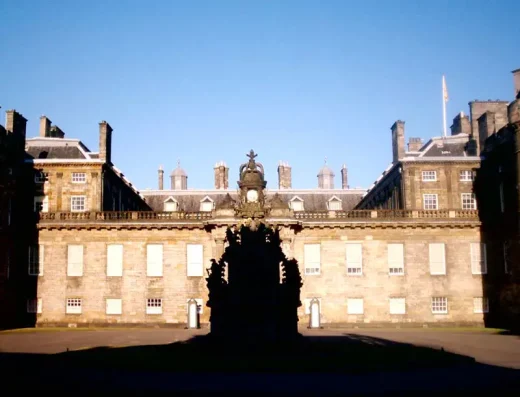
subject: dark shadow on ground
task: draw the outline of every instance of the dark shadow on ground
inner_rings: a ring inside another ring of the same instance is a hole
[[[107,393],[117,391],[130,395],[145,395],[151,392],[175,392],[175,395],[208,394],[220,392],[248,395],[264,395],[269,394],[300,395],[411,395],[455,391],[500,392],[502,396],[518,391],[520,384],[520,371],[478,364],[471,358],[435,349],[394,342],[383,339],[345,333],[343,336],[327,337],[306,336],[289,343],[235,344],[231,338],[226,341],[215,339],[208,335],[195,337],[189,340],[165,345],[152,345],[118,348],[103,347],[51,355],[12,354],[0,353],[0,369],[9,385],[17,385],[18,391],[34,388],[40,390],[65,391],[74,388],[80,393]]]

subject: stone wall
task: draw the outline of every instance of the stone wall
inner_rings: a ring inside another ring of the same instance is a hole
[[[284,252],[298,260],[304,283],[301,295],[302,303],[313,297],[322,298],[322,323],[330,325],[340,324],[365,325],[396,323],[406,325],[469,323],[482,324],[484,315],[473,313],[473,298],[483,296],[482,275],[471,274],[470,243],[480,241],[479,221],[438,225],[421,222],[412,227],[412,222],[373,221],[371,227],[360,226],[365,222],[352,221],[341,225],[318,226],[314,223],[283,227]],[[207,301],[206,273],[201,277],[187,277],[186,243],[204,244],[204,267],[209,267],[211,258],[221,255],[224,245],[224,226],[206,230],[202,224],[191,229],[175,227],[140,228],[133,225],[101,228],[83,227],[41,228],[38,241],[45,246],[43,275],[39,277],[37,296],[42,299],[42,313],[37,315],[37,326],[90,323],[95,324],[155,324],[184,326],[186,322],[186,301],[191,298],[203,299],[201,322],[208,323],[210,311],[205,305]],[[148,277],[146,271],[146,243],[164,243],[163,277]],[[106,247],[107,243],[119,243],[124,245],[122,277],[106,277]],[[446,275],[430,275],[428,245],[431,241],[446,243]],[[67,244],[84,244],[84,269],[82,277],[67,277]],[[362,243],[363,262],[361,275],[347,275],[345,257],[346,243],[355,241]],[[390,275],[387,257],[388,242],[404,242],[404,275]],[[305,243],[321,243],[321,269],[318,275],[305,275],[304,247]],[[448,298],[448,314],[431,314],[431,296],[442,296]],[[406,298],[406,314],[389,314],[389,301],[391,297]],[[163,298],[163,313],[156,315],[146,314],[146,298]],[[350,316],[347,311],[348,298],[362,298],[364,302],[364,314]],[[82,314],[65,314],[66,298],[83,298]],[[122,299],[122,315],[106,315],[106,302],[108,298]],[[308,316],[303,305],[299,310],[300,324],[307,324]]]
[[[462,193],[473,193],[473,181],[460,181],[460,172],[465,170],[469,171],[476,170],[479,166],[478,162],[433,162],[414,164],[405,163],[403,167],[403,172],[405,180],[404,187],[405,209],[423,209],[423,194],[437,194],[438,209],[462,209]],[[422,171],[436,171],[436,181],[422,181]]]

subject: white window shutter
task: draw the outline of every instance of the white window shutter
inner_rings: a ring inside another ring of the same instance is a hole
[[[83,245],[68,245],[68,261],[67,276],[83,276]]]
[[[41,244],[40,244],[38,250],[39,248],[39,254],[38,261],[39,259],[38,268],[39,272],[38,273],[39,276],[43,276],[44,268],[45,247],[45,246]]]
[[[36,313],[40,314],[42,313],[43,305],[42,298],[37,298],[37,302]]]
[[[406,312],[406,307],[405,298],[390,298],[390,314],[405,314]]]
[[[48,196],[44,196],[42,202],[42,207],[41,212],[48,212],[49,208],[49,203]]]
[[[305,274],[319,274],[321,266],[320,267],[321,261],[321,253],[320,255],[321,248],[320,244],[304,244],[304,258]]]
[[[487,272],[486,246],[484,243],[471,243],[470,247],[472,274],[486,274]]]
[[[404,273],[404,244],[399,244],[393,243],[387,245],[388,253],[388,262],[389,270],[390,274],[400,274]]]
[[[348,314],[362,314],[364,313],[363,300],[362,298],[352,298],[348,299],[347,304]]]
[[[163,273],[163,244],[147,244],[147,276],[152,277],[162,277]]]
[[[203,244],[187,244],[187,277],[203,277]]]
[[[121,277],[123,272],[123,244],[111,244],[107,246],[107,276]]]
[[[106,314],[122,314],[122,300],[120,299],[106,299]]]
[[[362,274],[362,243],[346,243],[346,252],[347,274]]]
[[[430,243],[429,248],[430,274],[435,275],[442,275],[446,274],[445,251],[445,243]]]

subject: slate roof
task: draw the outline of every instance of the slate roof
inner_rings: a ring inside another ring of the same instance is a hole
[[[216,191],[201,190],[185,191],[166,190],[162,191],[155,190],[153,191],[141,191],[148,205],[155,211],[163,211],[164,207],[164,201],[172,196],[179,204],[179,209],[188,212],[195,212],[200,210],[200,201],[207,196],[214,201],[217,207],[224,203],[226,195],[229,193],[234,200],[238,200],[238,192],[226,190]],[[334,196],[342,200],[342,209],[346,211],[354,208],[360,200],[363,193],[362,189],[348,192],[344,190],[333,190],[326,192],[320,189],[303,192],[300,190],[268,191],[266,199],[268,205],[277,192],[280,198],[288,205],[289,201],[296,196],[300,197],[304,202],[304,211],[327,211],[327,201]]]
[[[86,159],[85,155],[81,152],[77,146],[30,146],[25,150],[29,158],[38,159]]]
[[[420,157],[440,157],[444,156],[448,157],[455,156],[466,156],[466,152],[465,150],[467,142],[452,142],[446,141],[444,142],[440,141],[435,141],[428,147],[425,150]]]

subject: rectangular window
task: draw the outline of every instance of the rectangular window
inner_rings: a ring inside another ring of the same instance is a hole
[[[448,313],[448,302],[446,297],[432,297],[431,305],[431,309],[433,314],[443,314]]]
[[[48,174],[47,172],[37,171],[36,170],[34,179],[35,183],[40,184],[45,183],[48,179]]]
[[[462,193],[461,197],[462,205],[462,209],[469,210],[476,210],[477,206],[475,194],[471,193]]]
[[[474,313],[488,313],[489,311],[489,302],[488,298],[479,297],[475,297],[473,301],[474,305]]]
[[[210,212],[212,211],[214,207],[214,203],[211,201],[207,200],[200,203],[200,211],[203,212]]]
[[[346,257],[347,275],[362,275],[362,243],[346,243]]]
[[[203,277],[203,244],[187,244],[187,277]]]
[[[177,202],[172,200],[168,200],[164,202],[164,211],[167,212],[173,212],[177,211]]]
[[[504,191],[504,186],[503,182],[500,182],[499,189],[500,209],[503,214],[505,212],[505,208]]]
[[[111,244],[107,246],[107,277],[121,277],[123,272],[123,244]]]
[[[474,174],[472,170],[464,170],[460,171],[460,181],[469,182],[473,181],[474,179]]]
[[[38,314],[42,313],[42,298],[39,298],[35,299],[28,299],[27,302],[27,313],[38,313]]]
[[[149,314],[162,314],[162,299],[160,298],[150,298],[148,299],[147,300],[146,313]]]
[[[163,277],[163,244],[147,244],[147,276],[152,277]]]
[[[432,275],[446,275],[445,247],[445,243],[430,243],[429,246],[429,251],[430,273]]]
[[[321,266],[321,244],[304,244],[304,261],[305,275],[319,275]]]
[[[82,173],[74,172],[72,174],[72,182],[75,183],[86,183],[86,173]]]
[[[69,314],[81,314],[82,312],[82,299],[78,298],[69,298],[67,299],[66,308],[66,313]]]
[[[48,196],[37,196],[35,197],[34,198],[34,212],[44,212],[44,213],[48,212]]]
[[[389,301],[389,310],[390,314],[405,314],[406,312],[406,307],[405,298],[390,298]]]
[[[387,244],[389,273],[391,275],[404,275],[404,244],[398,243]]]
[[[67,276],[76,277],[83,276],[83,258],[84,250],[82,245],[68,245],[68,253],[67,260],[68,258],[67,272]]]
[[[349,298],[347,301],[347,310],[348,314],[362,314],[364,313],[363,300],[362,298]]]
[[[438,198],[437,194],[423,194],[423,208],[426,210],[437,210],[438,208],[438,202],[437,198]]]
[[[422,181],[435,181],[437,180],[436,175],[436,171],[422,171]]]
[[[486,247],[485,243],[470,243],[470,253],[472,274],[487,274],[487,268]]]
[[[29,261],[28,266],[28,274],[30,275],[43,276],[44,255],[44,251],[45,245],[35,245],[27,247],[29,248],[28,257]]]
[[[122,299],[115,299],[109,298],[111,299],[106,299],[106,314],[113,315],[118,315],[122,314]]]
[[[74,212],[82,212],[86,211],[86,196],[72,196],[71,199],[71,211]]]

